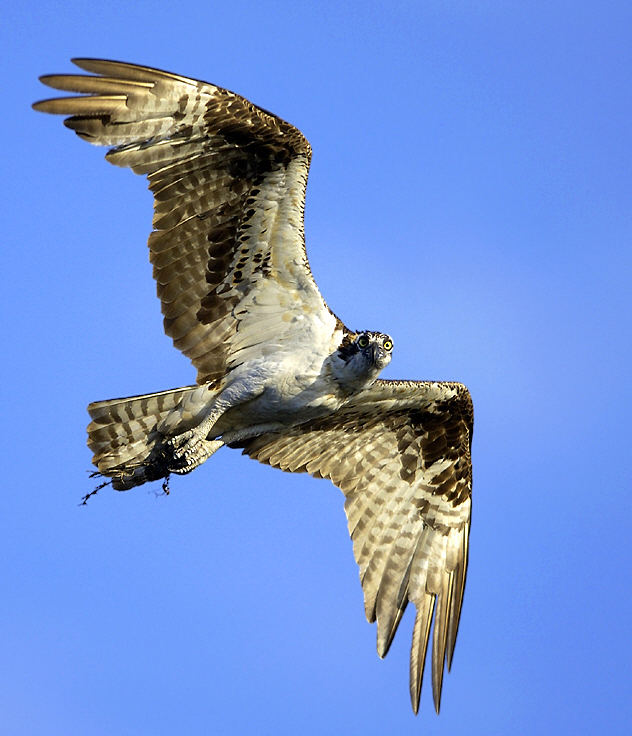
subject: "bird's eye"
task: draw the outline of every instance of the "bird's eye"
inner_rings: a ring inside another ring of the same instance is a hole
[[[393,344],[392,340],[388,339],[384,341],[383,346],[386,351],[391,351],[393,348]]]
[[[369,338],[365,335],[361,335],[358,340],[358,345],[360,348],[364,348],[368,347],[369,343]]]

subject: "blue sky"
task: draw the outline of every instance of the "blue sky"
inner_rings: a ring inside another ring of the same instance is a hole
[[[632,475],[629,444],[632,238],[632,6],[626,2],[492,2],[290,3],[247,2],[186,4],[112,2],[94,7],[73,1],[17,4],[5,10],[0,39],[4,59],[3,114],[5,355],[2,362],[4,463],[0,515],[0,572],[5,592],[0,609],[0,710],[6,734],[47,736],[397,733],[449,734],[626,733],[630,720]],[[31,112],[30,103],[47,95],[37,75],[72,70],[68,58],[84,55],[133,61],[212,81],[241,93],[300,127],[314,147],[305,221],[312,268],[328,304],[352,327],[390,332],[396,352],[386,377],[461,380],[469,386],[475,402],[474,499],[469,578],[453,669],[444,682],[442,714],[434,716],[427,676],[418,719],[409,710],[407,683],[412,611],[408,611],[386,661],[376,658],[374,627],[367,624],[339,492],[327,482],[283,474],[224,449],[188,478],[175,479],[168,499],[145,487],[124,494],[105,490],[84,509],[77,502],[92,486],[85,436],[87,402],[189,384],[194,370],[164,336],[145,246],[152,204],[143,179],[103,163],[103,152],[80,142],[55,119]]]

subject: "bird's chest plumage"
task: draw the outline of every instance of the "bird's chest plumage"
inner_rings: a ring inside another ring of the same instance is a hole
[[[241,380],[253,387],[257,395],[253,398],[229,410],[226,419],[234,426],[249,426],[271,422],[278,422],[291,425],[336,411],[346,399],[339,391],[327,368],[327,357],[315,354],[310,356],[293,354],[272,362],[245,367]]]
[[[293,425],[337,410],[346,398],[340,393],[330,367],[331,360],[343,336],[332,315],[328,314],[324,320],[305,317],[301,322],[301,328],[293,328],[291,338],[256,346],[257,332],[252,324],[241,338],[247,346],[239,354],[244,360],[227,375],[222,392],[231,395],[230,408],[220,423],[229,429],[240,428],[273,422]]]

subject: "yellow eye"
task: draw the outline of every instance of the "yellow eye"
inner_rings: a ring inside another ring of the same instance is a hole
[[[384,341],[383,346],[386,351],[391,351],[393,347],[393,343],[392,340],[388,339]]]
[[[363,335],[359,337],[358,341],[358,345],[360,348],[364,348],[368,347],[369,343],[369,338],[365,335]]]

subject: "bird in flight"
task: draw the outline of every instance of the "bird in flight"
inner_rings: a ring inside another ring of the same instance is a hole
[[[348,526],[362,583],[367,620],[376,623],[378,656],[385,657],[409,601],[416,606],[410,662],[410,695],[414,713],[418,712],[425,658],[432,628],[432,686],[435,709],[439,712],[444,666],[452,663],[466,576],[471,508],[473,406],[466,386],[455,382],[381,380],[377,377],[393,356],[393,339],[382,331],[351,331],[327,306],[313,278],[306,255],[303,216],[311,147],[298,129],[238,95],[215,85],[151,68],[120,62],[82,58],[73,62],[88,74],[45,75],[42,83],[75,95],[36,102],[35,110],[68,116],[64,124],[88,142],[109,147],[106,160],[146,176],[154,196],[153,228],[148,242],[166,333],[197,369],[196,385],[127,398],[99,401],[89,405],[88,443],[99,474],[118,491],[191,471],[224,446],[242,449],[245,455],[280,469],[330,479],[344,494]]]

